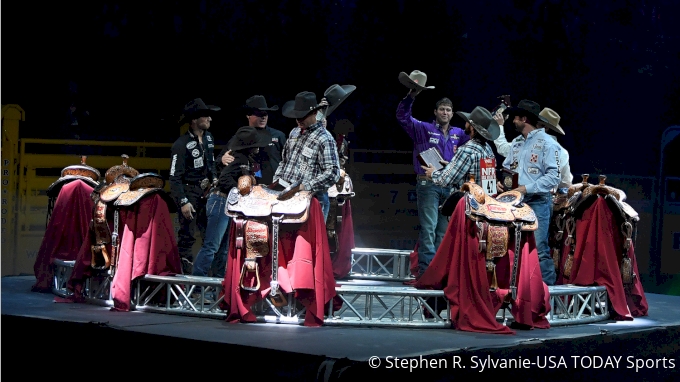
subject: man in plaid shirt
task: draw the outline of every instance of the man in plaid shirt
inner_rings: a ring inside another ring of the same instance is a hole
[[[325,102],[317,103],[316,96],[313,92],[302,92],[297,94],[295,100],[287,102],[282,109],[282,114],[287,117],[296,119],[298,126],[292,130],[283,149],[281,161],[274,176],[274,183],[281,179],[291,184],[301,181],[301,190],[312,191],[321,204],[325,222],[330,208],[327,191],[329,187],[336,184],[340,177],[340,168],[336,143],[331,133],[325,129],[321,121],[322,117],[317,118],[317,112],[322,108],[329,105]]]
[[[451,187],[457,190],[468,180],[467,174],[472,174],[476,182],[490,195],[496,195],[495,157],[489,142],[497,138],[500,133],[500,127],[486,108],[478,106],[470,113],[456,112],[465,122],[465,133],[470,136],[470,141],[458,148],[451,162],[447,163],[443,169],[436,171],[432,165],[422,166],[427,177],[432,179],[433,183],[445,187]],[[490,169],[489,174],[483,178],[481,172],[482,167]]]

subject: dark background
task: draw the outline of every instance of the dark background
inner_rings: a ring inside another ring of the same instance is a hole
[[[570,153],[572,172],[604,173],[655,176],[658,172],[660,136],[669,125],[680,124],[680,2],[675,0],[586,0],[375,1],[339,0],[243,1],[120,1],[4,3],[2,11],[2,104],[15,103],[25,108],[27,117],[21,128],[21,137],[70,138],[74,133],[64,126],[64,117],[73,96],[91,113],[81,137],[135,141],[172,142],[180,134],[177,119],[183,105],[197,96],[223,109],[210,128],[219,143],[225,143],[237,128],[247,123],[241,107],[250,95],[261,94],[280,108],[302,90],[313,91],[320,97],[330,84],[356,84],[357,89],[330,119],[349,118],[357,130],[350,137],[352,148],[412,150],[412,142],[395,121],[396,105],[408,90],[396,80],[399,72],[424,71],[436,89],[422,92],[414,106],[415,117],[430,121],[436,100],[446,96],[454,102],[454,110],[469,111],[479,104],[493,110],[500,94],[511,94],[515,103],[526,97],[559,112],[566,135],[559,140]],[[288,133],[295,123],[278,112],[271,115],[269,124]],[[679,150],[671,150],[668,163],[677,163]],[[680,175],[675,166],[669,166],[671,174]],[[509,139],[516,134],[506,129]]]

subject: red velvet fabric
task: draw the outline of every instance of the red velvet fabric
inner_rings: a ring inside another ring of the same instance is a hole
[[[582,286],[598,285],[605,286],[612,306],[610,317],[617,320],[631,320],[635,317],[648,316],[648,305],[640,279],[636,277],[632,285],[624,287],[620,271],[620,266],[623,255],[623,236],[611,210],[603,198],[599,198],[585,211],[580,219],[576,221],[574,254],[570,278],[563,277],[564,267],[570,249],[568,245],[563,246],[558,284],[572,284]],[[634,274],[639,275],[633,244],[627,254],[631,258]]]
[[[413,251],[409,254],[410,266],[410,271],[413,276],[417,276],[419,272],[418,257],[418,245],[419,241],[420,240],[416,239],[416,244],[414,247]]]
[[[166,202],[160,195],[154,194],[142,199],[134,205],[126,209],[121,209],[119,214],[120,242],[117,269],[112,281],[111,293],[114,304],[114,310],[129,311],[130,307],[132,281],[147,274],[154,275],[170,275],[181,274],[181,264],[172,219]],[[88,231],[87,238],[79,250],[72,275],[68,283],[68,288],[74,292],[74,300],[78,301],[82,300],[83,287],[85,280],[92,276],[90,244],[94,237],[92,232]],[[113,215],[110,207],[107,212],[110,229],[113,233]],[[111,246],[107,245],[107,251],[111,254]]]
[[[337,251],[332,258],[332,265],[334,277],[340,279],[346,277],[349,273],[351,269],[351,252],[355,247],[353,221],[352,217],[351,200],[346,200],[342,207],[342,221],[335,233],[338,235],[338,247]]]
[[[322,211],[317,199],[312,198],[308,220],[300,226],[294,226],[295,230],[286,230],[286,224],[282,224],[279,237],[278,280],[281,290],[288,293],[295,291],[295,297],[306,309],[304,326],[317,327],[323,325],[326,306],[336,296],[335,285],[326,229]],[[224,297],[221,308],[227,312],[227,322],[256,322],[256,317],[250,308],[254,303],[269,294],[271,277],[271,255],[258,260],[260,284],[259,292],[249,292],[240,288],[240,274],[246,256],[245,248],[239,252],[236,248],[236,235],[235,224],[231,224],[229,239],[229,253],[225,278],[222,283]],[[248,275],[243,279],[246,285],[255,285],[254,276]]]
[[[497,321],[496,315],[508,290],[510,277],[510,265],[514,255],[514,239],[509,244],[509,253],[501,259],[497,266],[497,278],[499,289],[490,293],[490,284],[485,262],[485,254],[479,252],[475,223],[465,216],[465,202],[462,198],[452,215],[447,231],[439,248],[428,268],[414,285],[418,289],[428,289],[443,290],[451,305],[451,317],[456,329],[464,331],[504,334],[514,334],[513,330]],[[517,301],[510,307],[516,322],[534,328],[550,328],[546,316],[550,309],[548,289],[542,280],[533,233],[523,233],[521,246],[522,254],[519,265]]]
[[[76,256],[86,237],[92,215],[93,203],[90,195],[94,189],[82,180],[78,179],[65,184],[62,188],[55,202],[53,211],[49,221],[33,267],[36,279],[36,283],[32,287],[32,291],[45,292],[51,292],[53,281],[53,271],[52,262],[56,259],[68,261],[75,260]]]

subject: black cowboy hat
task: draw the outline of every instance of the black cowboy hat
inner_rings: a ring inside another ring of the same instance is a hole
[[[550,128],[559,131],[551,122],[540,114],[541,108],[539,104],[533,101],[524,99],[520,101],[517,106],[512,106],[505,109],[502,113],[508,115],[511,120],[515,115],[522,116],[527,116],[531,115],[535,117],[539,121],[543,123]]]
[[[258,129],[251,126],[245,126],[238,129],[229,145],[229,149],[234,151],[257,147],[266,147],[273,140],[269,132],[263,129]]]
[[[493,119],[492,114],[485,107],[478,106],[470,113],[466,113],[461,111],[457,111],[456,114],[469,123],[475,130],[478,133],[486,139],[492,141],[498,138],[500,134],[500,127],[497,122]]]
[[[286,102],[282,108],[282,114],[286,117],[300,119],[315,111],[321,107],[317,101],[316,95],[312,92],[304,91],[297,94],[294,100]]]
[[[357,87],[353,85],[343,85],[333,84],[324,92],[324,96],[329,104],[324,116],[328,117],[356,88]]]
[[[180,121],[182,123],[188,122],[193,119],[205,116],[211,115],[215,112],[221,110],[221,108],[217,106],[213,105],[206,105],[201,98],[196,98],[185,105],[183,111]]]
[[[272,106],[273,107],[268,107],[265,97],[261,95],[254,95],[246,100],[246,104],[245,106],[249,111],[256,109],[262,111],[276,111],[280,108],[276,105]]]

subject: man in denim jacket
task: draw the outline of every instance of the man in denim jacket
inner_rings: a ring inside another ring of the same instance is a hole
[[[561,177],[560,170],[560,161],[561,149],[558,143],[541,128],[536,128],[539,122],[549,126],[550,122],[544,117],[539,115],[540,107],[536,102],[528,100],[521,100],[517,106],[508,108],[504,112],[513,123],[516,129],[525,139],[513,141],[509,152],[502,165],[517,172],[519,186],[515,189],[525,195],[523,201],[532,208],[538,218],[538,227],[535,233],[535,237],[543,281],[548,285],[554,285],[556,278],[554,263],[550,255],[550,250],[548,240],[548,232],[552,209],[553,205],[551,191],[559,185]],[[499,192],[503,189],[499,181]]]

